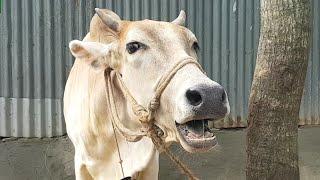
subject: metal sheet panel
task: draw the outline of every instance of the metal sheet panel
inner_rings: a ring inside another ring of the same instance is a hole
[[[313,0],[312,3],[313,25],[312,38],[312,42],[311,46],[312,50],[310,53],[310,58],[308,66],[307,78],[305,83],[304,94],[300,108],[300,120],[299,125],[320,125],[320,97],[319,99],[320,92],[320,2],[317,0]]]
[[[1,32],[1,38],[0,85],[0,136],[31,137],[49,137],[61,135],[66,133],[62,110],[62,97],[67,74],[72,65],[73,61],[68,49],[68,42],[73,39],[79,39],[84,35],[79,33],[79,27],[83,27],[83,32],[89,23],[77,22],[74,17],[81,17],[76,15],[80,10],[75,1],[65,2],[61,1],[39,0],[22,1],[18,0],[7,0],[3,2],[2,12],[0,16]],[[76,23],[79,24],[74,28]]]
[[[60,135],[66,133],[62,112],[62,100],[64,87],[67,76],[73,63],[73,59],[68,48],[68,42],[73,39],[82,39],[88,31],[90,21],[96,7],[112,9],[121,17],[128,20],[151,19],[169,21],[173,20],[178,15],[180,8],[187,11],[187,26],[197,35],[201,49],[200,61],[210,77],[223,85],[226,89],[229,96],[231,107],[231,116],[220,122],[216,122],[214,126],[219,128],[240,127],[246,127],[246,122],[248,98],[255,65],[255,60],[259,34],[259,10],[260,2],[255,0],[233,0],[221,1],[203,0],[199,1],[193,0],[85,0],[60,1],[43,0],[4,0],[2,6],[2,12],[0,16],[0,61],[0,136],[48,137]],[[319,1],[313,1],[313,40],[309,66],[303,101],[301,105],[300,124],[320,124],[320,106],[319,102],[320,80],[320,66],[319,62],[320,44],[320,5]]]
[[[44,98],[40,99],[20,98],[6,98],[0,97],[0,136],[28,137],[50,137],[64,134],[66,132],[64,123],[63,119],[62,104],[61,99]]]

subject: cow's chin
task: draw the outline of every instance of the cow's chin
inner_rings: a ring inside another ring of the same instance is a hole
[[[202,120],[193,120],[182,124],[176,123],[176,127],[178,132],[178,138],[181,145],[185,150],[191,153],[198,152],[204,152],[208,151],[214,147],[217,143],[216,137],[210,129],[209,130],[208,123],[209,119],[206,119]]]

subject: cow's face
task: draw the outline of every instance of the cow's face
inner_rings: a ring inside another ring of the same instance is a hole
[[[154,94],[157,84],[162,76],[170,71],[177,62],[189,58],[197,60],[197,55],[199,48],[197,40],[194,34],[189,30],[183,26],[185,18],[184,12],[180,13],[179,17],[173,22],[163,22],[147,20],[130,22],[126,21],[121,21],[118,16],[109,11],[101,10],[97,10],[100,17],[107,27],[104,31],[110,31],[113,37],[109,44],[103,44],[95,42],[89,42],[71,41],[70,46],[71,52],[77,57],[85,57],[92,65],[100,67],[110,66],[118,70],[122,75],[123,80],[134,98],[142,105],[147,106]],[[208,127],[208,121],[214,121],[225,117],[229,112],[229,105],[226,93],[223,87],[217,83],[209,79],[198,67],[193,64],[188,64],[178,71],[162,94],[160,101],[160,107],[155,114],[156,124],[164,131],[166,138],[166,142],[178,141],[188,152],[205,151],[213,147],[217,142],[213,134]],[[132,112],[129,112],[130,116],[134,116]]]

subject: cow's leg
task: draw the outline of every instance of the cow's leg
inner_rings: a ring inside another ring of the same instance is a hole
[[[74,161],[75,163],[75,172],[76,180],[93,180],[93,179],[86,167],[85,163],[84,165],[83,162],[75,155]]]

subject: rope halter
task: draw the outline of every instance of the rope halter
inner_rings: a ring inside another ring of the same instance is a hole
[[[195,60],[191,58],[187,58],[182,60],[175,64],[171,70],[166,74],[162,76],[156,88],[155,93],[153,97],[146,108],[138,103],[132,95],[127,87],[123,81],[121,76],[119,72],[109,68],[106,69],[104,74],[106,82],[106,93],[108,105],[109,105],[112,118],[111,118],[118,131],[125,137],[127,141],[135,142],[140,140],[144,136],[148,136],[146,130],[150,130],[150,129],[154,124],[154,115],[157,110],[160,106],[160,99],[163,92],[170,82],[176,73],[187,64],[193,64],[197,66],[202,72],[204,72],[200,64]],[[137,116],[139,122],[141,123],[142,127],[139,132],[133,131],[125,127],[121,122],[117,113],[114,98],[113,86],[111,74],[112,71],[115,71],[115,76],[118,82],[120,89],[123,93],[125,97],[131,104],[133,113]]]
[[[155,93],[153,97],[148,104],[147,108],[139,104],[136,100],[132,95],[129,90],[126,86],[119,72],[108,67],[104,72],[105,79],[106,83],[106,94],[109,111],[111,115],[112,124],[114,131],[117,130],[127,141],[134,142],[138,141],[144,136],[151,138],[156,147],[160,152],[163,150],[190,179],[196,179],[192,174],[190,170],[177,159],[169,150],[165,145],[162,139],[164,133],[159,127],[154,124],[155,120],[154,116],[156,111],[160,108],[160,99],[162,94],[176,73],[187,64],[193,64],[197,66],[202,72],[204,72],[201,66],[195,59],[191,58],[187,58],[182,60],[175,64],[171,70],[166,74],[162,76],[156,88]],[[114,71],[116,80],[118,81],[119,86],[125,97],[131,104],[133,113],[137,116],[138,121],[140,122],[142,126],[139,131],[134,131],[127,128],[122,124],[119,118],[116,107],[114,97],[113,86],[111,74],[112,71]],[[117,143],[117,145],[122,171],[123,171],[121,158],[119,148]]]

